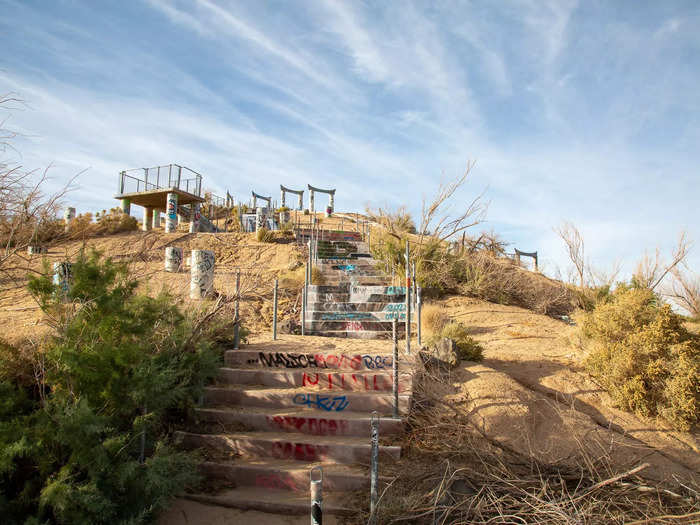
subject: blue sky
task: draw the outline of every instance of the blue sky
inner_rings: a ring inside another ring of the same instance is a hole
[[[681,228],[699,242],[698,203],[700,192],[700,4],[696,1],[435,1],[431,2],[150,0],[104,1],[0,1],[0,92],[15,92],[28,103],[14,110],[6,125],[24,134],[16,143],[18,161],[30,169],[53,163],[51,174],[56,185],[87,168],[71,198],[81,212],[113,206],[119,170],[177,162],[205,174],[205,187],[247,198],[251,190],[277,196],[279,185],[335,187],[338,211],[363,209],[365,205],[405,205],[419,215],[422,196],[433,194],[440,181],[459,174],[469,160],[477,162],[461,198],[465,202],[484,190],[491,203],[485,228],[493,228],[522,251],[539,250],[547,272],[566,271],[565,251],[551,228],[564,219],[572,220],[584,234],[591,263],[604,268],[619,257],[629,271],[645,249],[670,248]],[[700,243],[690,259],[698,269]]]

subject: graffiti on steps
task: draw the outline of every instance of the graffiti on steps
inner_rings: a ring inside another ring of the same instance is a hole
[[[328,313],[321,313],[321,320],[346,320],[350,319],[363,320],[370,320],[375,319],[374,314],[367,312],[332,312]]]
[[[255,484],[257,487],[269,489],[276,489],[296,491],[304,490],[299,486],[298,486],[294,479],[288,475],[284,476],[281,474],[273,473],[271,474],[257,474],[255,480]]]
[[[267,416],[267,420],[269,425],[274,428],[286,431],[294,431],[308,434],[325,436],[328,435],[343,435],[347,433],[349,424],[347,420],[310,417],[282,416]]]
[[[339,396],[325,396],[317,394],[311,394],[299,393],[294,396],[293,400],[293,404],[304,405],[314,408],[318,408],[327,411],[333,411],[337,412],[342,411],[349,405],[349,401],[345,395]]]
[[[392,320],[395,318],[399,320],[405,320],[406,318],[406,313],[390,312],[384,314],[384,320]]]
[[[389,375],[381,375],[375,374],[371,376],[363,375],[359,375],[352,373],[310,373],[304,372],[302,379],[302,386],[315,386],[332,390],[334,388],[343,390],[347,388],[364,390],[369,391],[385,391],[392,390],[393,384],[393,374]]]
[[[332,268],[334,270],[340,270],[346,272],[352,272],[356,270],[356,266],[354,265],[346,264],[348,265],[333,265]]]
[[[274,442],[272,448],[272,456],[281,459],[293,459],[303,461],[315,461],[323,459],[327,456],[328,446],[324,445],[319,445],[304,443],[282,442]]]
[[[362,331],[364,328],[362,322],[358,321],[350,321],[345,323],[345,330],[348,331]]]
[[[392,369],[393,359],[391,355],[374,355],[368,354],[349,356],[345,354],[317,354],[271,353],[259,352],[257,359],[248,359],[247,364],[254,365],[259,364],[266,367],[294,369],[301,368],[319,368],[330,369],[347,368],[358,370],[364,367],[370,369]]]

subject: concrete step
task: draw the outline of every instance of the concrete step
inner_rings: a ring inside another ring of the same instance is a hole
[[[297,492],[275,489],[267,489],[263,491],[256,487],[242,487],[231,490],[226,490],[214,495],[210,494],[186,494],[186,498],[201,503],[244,510],[254,510],[271,513],[289,515],[308,515],[310,511],[310,501],[308,493]],[[354,505],[349,505],[346,493],[337,493],[329,492],[323,494],[323,502],[322,506],[324,515],[336,515],[347,516],[355,514],[357,510]]]
[[[198,420],[221,425],[238,425],[250,430],[297,433],[313,435],[334,435],[370,437],[370,415],[365,413],[357,413],[347,412],[341,413],[316,411],[304,408],[280,409],[275,409],[256,407],[206,407],[194,409]],[[401,418],[381,417],[379,429],[380,436],[395,435],[401,432],[404,427]]]
[[[253,431],[222,434],[201,434],[178,431],[175,435],[175,442],[188,449],[203,448],[213,454],[220,454],[226,456],[235,455],[246,458],[272,458],[310,462],[323,461],[330,461],[347,464],[368,463],[370,459],[370,439],[348,436],[313,436],[298,434]],[[400,459],[401,447],[397,446],[379,445],[380,461],[382,456],[396,460]]]
[[[256,487],[262,492],[270,489],[304,493],[308,498],[310,474],[311,469],[317,466],[322,467],[323,477],[323,491],[348,491],[361,490],[369,487],[369,473],[367,469],[355,466],[340,464],[316,462],[303,462],[291,460],[269,459],[258,459],[243,461],[239,460],[215,462],[211,461],[204,462],[200,466],[200,470],[207,478],[231,481],[237,487]],[[387,482],[386,477],[380,481]]]
[[[357,296],[357,300],[374,295],[405,295],[406,291],[406,286],[375,285],[355,285],[348,283],[344,285],[329,286],[325,285],[309,285],[308,293],[348,293]]]
[[[306,315],[307,321],[359,321],[390,322],[396,319],[405,321],[406,317],[406,312],[390,312],[386,311],[380,312],[353,312],[326,310],[320,311],[316,310],[312,311],[307,310]],[[412,322],[415,322],[413,313],[412,315]]]
[[[339,330],[307,330],[305,334],[322,337],[329,337],[355,339],[382,339],[384,340],[393,338],[391,330],[387,331],[373,330],[359,330],[355,331]],[[405,339],[403,328],[399,328],[398,336],[400,340]],[[403,326],[399,322],[399,327]]]
[[[392,333],[392,321],[358,320],[322,320],[316,321],[307,319],[305,329],[312,332],[317,331],[342,331],[351,332],[374,331]],[[403,323],[398,323],[399,327]]]
[[[249,366],[255,368],[294,369],[327,370],[327,369],[355,371],[360,370],[392,370],[393,358],[391,353],[380,353],[376,352],[364,354],[351,354],[322,351],[314,352],[294,352],[284,351],[280,352],[240,350],[227,350],[224,355],[225,365],[229,367],[238,367]],[[399,364],[400,370],[409,365],[400,358]]]
[[[204,402],[206,406],[243,406],[273,408],[299,408],[318,409],[319,413],[354,412],[371,412],[376,410],[380,416],[389,416],[393,414],[393,394],[378,392],[347,392],[319,390],[310,393],[307,388],[274,388],[230,385],[206,386],[204,392]],[[411,400],[411,396],[407,394],[399,394],[399,414],[407,414]]]
[[[318,302],[310,302],[307,305],[307,311],[323,311],[346,312],[371,312],[375,313],[384,312],[397,312],[401,313],[406,311],[406,306],[405,302],[387,302],[383,301],[367,302],[338,302],[334,301]],[[388,296],[393,298],[396,296]]]
[[[372,258],[367,254],[362,254],[358,257],[357,254],[353,257],[344,258],[336,256],[327,259],[321,258],[317,258],[314,262],[314,267],[334,265],[342,265],[346,264],[357,265],[364,265],[374,267],[381,262]]]
[[[336,287],[349,285],[354,286],[379,286],[386,287],[389,281],[383,277],[365,276],[357,276],[347,275],[349,276],[337,277],[320,276],[320,281],[322,286]]]
[[[405,302],[405,295],[387,294],[374,293],[362,296],[350,294],[348,290],[348,286],[345,286],[345,291],[337,292],[309,292],[307,296],[308,303],[319,302],[359,303],[381,302],[385,304],[401,302]]]
[[[220,368],[217,377],[217,384],[246,385],[256,385],[282,388],[287,387],[295,388],[306,387],[316,390],[321,389],[329,391],[372,391],[393,392],[393,374],[391,370],[381,371],[354,371],[350,372],[332,371],[252,369]],[[399,392],[410,391],[412,384],[412,375],[399,373]]]

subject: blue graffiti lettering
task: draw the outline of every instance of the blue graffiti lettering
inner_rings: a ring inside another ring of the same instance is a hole
[[[342,411],[350,404],[345,395],[339,396],[324,396],[317,394],[305,394],[301,393],[295,395],[293,399],[293,404],[304,405],[321,409],[327,411]]]

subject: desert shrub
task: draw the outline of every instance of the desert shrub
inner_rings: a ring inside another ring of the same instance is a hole
[[[683,319],[672,311],[669,305],[662,304],[654,293],[648,289],[619,286],[608,301],[599,303],[592,312],[586,315],[581,329],[590,350],[586,363],[589,370],[609,393],[618,406],[646,417],[660,416],[679,430],[688,430],[698,423],[700,411],[700,336],[690,332],[683,326]]]
[[[308,209],[304,209],[303,214],[306,215],[310,215],[310,210]]]
[[[266,243],[270,243],[274,242],[276,237],[274,232],[271,231],[266,228],[259,228],[256,233],[256,239],[260,242]]]
[[[379,224],[392,233],[416,233],[416,229],[415,222],[405,206],[401,206],[394,210],[379,208],[375,210],[367,207],[366,212],[369,220]]]
[[[434,332],[432,336],[428,338],[428,346],[432,346],[438,343],[440,339],[445,338],[453,340],[457,346],[458,355],[461,360],[478,361],[483,360],[483,347],[469,335],[469,329],[462,323],[455,321],[450,321],[442,326],[441,330]]]
[[[44,343],[39,357],[23,366],[34,373],[29,377],[17,363],[20,350],[0,352],[0,511],[5,523],[141,523],[153,520],[175,495],[198,481],[196,454],[177,451],[167,444],[171,428],[185,420],[207,379],[214,375],[219,359],[205,331],[195,331],[191,320],[178,310],[172,297],[161,295],[154,298],[136,294],[137,283],[129,277],[126,266],[101,257],[96,251],[90,255],[81,254],[72,266],[72,285],[65,294],[54,285],[47,267],[44,276],[30,278],[29,286],[56,331]],[[142,453],[140,445],[142,434],[145,445]]]
[[[429,303],[422,306],[421,311],[421,326],[427,335],[439,333],[449,321],[449,317],[444,307],[438,304],[433,303]]]

